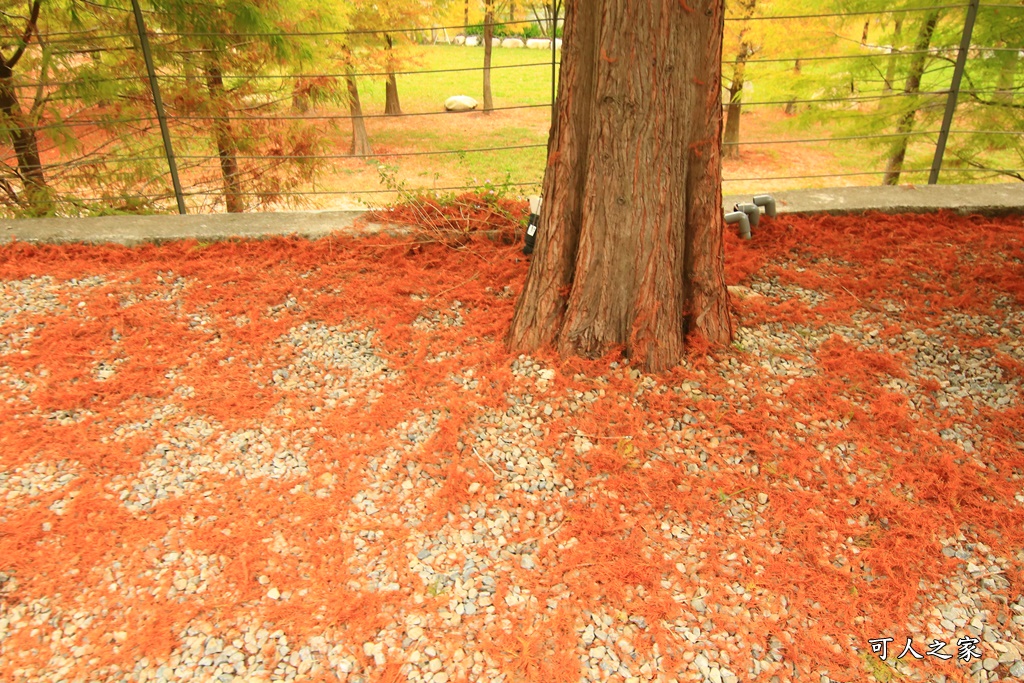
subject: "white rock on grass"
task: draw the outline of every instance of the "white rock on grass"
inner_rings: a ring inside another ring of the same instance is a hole
[[[445,109],[448,111],[454,111],[458,112],[475,110],[478,106],[478,102],[471,97],[463,95],[449,97],[445,103]]]
[[[501,41],[501,46],[504,48],[521,48],[526,45],[521,38],[505,38],[505,39]]]
[[[530,39],[526,41],[526,47],[532,49],[550,49],[551,45],[551,40],[546,38],[542,39],[538,39]]]
[[[465,39],[465,45],[471,47],[475,47],[481,45],[481,40],[479,36],[467,36]]]

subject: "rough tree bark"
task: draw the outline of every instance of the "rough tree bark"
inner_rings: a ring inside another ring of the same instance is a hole
[[[23,112],[14,82],[13,71],[24,54],[29,42],[36,30],[42,0],[35,0],[30,9],[30,14],[20,42],[11,57],[7,58],[0,54],[0,106],[17,161],[17,171],[23,187],[23,195],[19,200],[32,215],[44,215],[52,211],[52,198],[44,176],[38,144],[36,123],[32,111],[27,115]]]
[[[688,2],[636,3],[629,0],[567,0],[563,52],[556,117],[551,132],[540,229],[530,269],[506,340],[511,350],[528,352],[553,344],[562,355],[598,357],[618,347],[648,371],[666,370],[681,361],[687,334],[699,334],[713,343],[728,343],[732,333],[724,275],[720,142],[722,133],[721,59],[724,22],[724,0],[692,0]]]
[[[365,156],[372,155],[373,151],[369,141],[362,110],[358,88],[352,66],[347,66],[346,71],[346,80],[349,96],[350,114],[352,118],[352,143],[350,149],[350,154],[356,156]]]
[[[494,31],[494,0],[485,0],[485,13],[483,39],[484,45],[483,90],[483,111],[487,113],[493,110],[493,100],[491,86],[491,80],[492,42]]]
[[[903,92],[911,96],[917,94],[920,90],[921,79],[927,62],[927,52],[939,17],[938,11],[933,11],[926,16],[924,22],[921,26],[914,49],[918,54],[914,54]],[[898,137],[891,151],[883,181],[884,185],[898,185],[909,142],[909,134],[913,131],[917,110],[916,106],[909,109],[900,117],[897,126],[897,132],[906,137]]]
[[[208,62],[205,69],[206,82],[214,115],[213,126],[222,173],[226,210],[231,213],[240,213],[246,211],[237,158],[237,147],[227,110],[223,78],[220,68],[214,62]]]
[[[386,87],[385,115],[402,115],[395,73],[393,50],[393,40],[391,34],[385,34],[385,38],[387,49],[387,67],[388,73]]]

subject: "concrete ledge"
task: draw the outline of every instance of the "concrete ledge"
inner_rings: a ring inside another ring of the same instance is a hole
[[[1024,183],[1019,182],[1014,184],[891,186],[855,187],[813,190],[787,191],[772,193],[780,213],[799,213],[803,214],[824,213],[836,214],[875,211],[886,213],[924,213],[948,210],[966,215],[973,214],[994,215],[1016,213],[1024,213]],[[751,196],[727,196],[722,203],[730,209],[740,202],[750,202]]]
[[[383,226],[372,224],[357,225],[355,221],[365,213],[358,211],[297,212],[188,215],[109,216],[80,218],[50,218],[11,220],[0,220],[0,243],[19,241],[43,243],[115,243],[123,245],[189,239],[216,241],[238,238],[249,239],[288,235],[295,235],[314,239],[335,233],[356,234],[372,234],[384,230]]]
[[[357,224],[356,219],[365,214],[357,211],[295,212],[230,214],[126,216],[0,220],[0,244],[14,240],[41,243],[115,243],[127,245],[185,239],[213,241],[235,238],[261,238],[284,235],[296,235],[313,239],[337,233],[352,235],[378,233],[386,228],[373,224]],[[1024,213],[1024,183],[991,185],[881,186],[774,192],[780,213],[854,213],[870,211],[889,213],[923,213],[945,210],[966,214],[993,214]],[[725,196],[722,204],[729,209],[737,203],[750,201],[751,196]]]

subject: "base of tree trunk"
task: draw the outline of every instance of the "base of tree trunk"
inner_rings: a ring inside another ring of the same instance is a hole
[[[720,145],[722,136],[721,57],[724,11],[723,0],[692,0],[688,3],[633,3],[628,0],[590,0],[567,4],[563,58],[556,115],[550,138],[540,229],[529,273],[507,339],[511,351],[526,352],[553,345],[563,356],[599,357],[618,348],[648,371],[662,371],[680,363],[688,335],[697,334],[715,344],[730,342],[732,333],[725,282]]]
[[[354,156],[368,156],[373,154],[366,129],[356,80],[353,76],[347,76],[346,81],[349,94],[350,112],[352,119],[352,142],[349,153]]]

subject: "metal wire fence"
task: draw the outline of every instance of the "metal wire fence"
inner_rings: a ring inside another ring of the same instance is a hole
[[[111,32],[102,25],[68,31],[36,32],[37,68],[10,80],[8,87],[32,111],[33,119],[5,117],[0,163],[0,199],[9,214],[22,215],[44,182],[48,210],[67,215],[113,211],[167,211],[270,210],[291,207],[336,207],[412,196],[481,190],[526,193],[540,189],[553,101],[542,93],[555,93],[560,40],[537,43],[551,59],[533,58],[534,50],[488,68],[501,93],[491,110],[446,111],[440,96],[462,77],[483,75],[484,64],[416,67],[369,59],[359,68],[351,60],[333,68],[288,71],[274,65],[233,61],[223,72],[210,66],[209,54],[216,51],[203,41],[313,40],[343,46],[361,38],[407,35],[425,51],[481,56],[465,44],[483,25],[389,27],[338,31],[214,33],[145,29],[148,12],[139,7],[107,7],[136,17],[139,32]],[[757,186],[764,191],[803,186],[862,183],[893,176],[890,146],[904,145],[897,178],[917,182],[942,180],[1024,179],[1024,138],[1020,125],[998,128],[1022,109],[1019,80],[964,84],[966,61],[1008,54],[1014,64],[1024,50],[1020,34],[987,46],[971,41],[978,12],[1024,12],[1024,5],[971,2],[869,11],[728,17],[733,26],[822,22],[821,34],[838,35],[838,27],[851,20],[948,12],[949,17],[963,16],[959,46],[899,49],[860,41],[852,52],[755,55],[757,50],[727,57],[722,71],[727,78],[769,84],[776,97],[754,98],[748,87],[727,90],[722,102],[727,113],[754,121],[753,131],[724,142],[726,191]],[[397,85],[418,80],[430,98],[413,97],[422,110],[378,111],[375,98],[366,112],[355,101],[357,79],[377,85],[387,79]],[[918,87],[899,89],[892,77],[894,60],[932,60],[918,77]],[[945,155],[950,140],[984,140],[990,155]],[[993,105],[1009,119],[984,115],[956,117],[956,107],[965,103]],[[34,136],[38,161],[26,163],[25,128]],[[370,125],[371,150],[356,145],[357,128]],[[907,112],[934,112],[929,121],[908,126]],[[835,75],[849,74],[851,86],[843,93]],[[495,55],[516,50],[496,38]],[[784,92],[786,80],[800,81],[805,87]],[[526,20],[503,22],[504,27],[536,24]],[[815,88],[816,68],[827,74]]]

